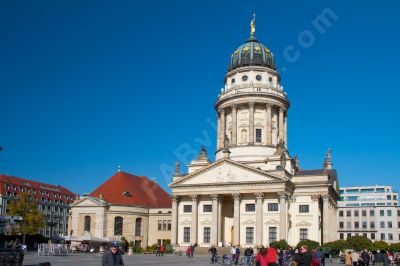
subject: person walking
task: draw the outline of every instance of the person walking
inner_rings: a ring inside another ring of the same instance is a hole
[[[118,242],[114,241],[116,242],[112,242],[110,250],[103,254],[102,259],[102,266],[119,266],[124,265],[124,263],[121,254],[120,255],[118,251],[119,247]]]
[[[357,251],[353,251],[351,255],[352,263],[353,266],[358,266],[359,261],[360,257],[359,253]]]
[[[345,265],[347,266],[351,266],[352,264],[352,254],[351,254],[352,252],[350,251],[346,254],[345,259]]]
[[[294,260],[297,264],[297,266],[310,266],[312,259],[312,255],[309,251],[308,246],[304,245],[299,248],[299,252],[298,256],[294,258]]]
[[[236,248],[235,253],[236,257],[235,255],[235,265],[238,265],[239,260],[240,256],[240,246],[239,244]]]
[[[361,253],[360,258],[361,258],[360,262],[361,266],[369,266],[370,258],[369,254],[367,249],[366,249]]]
[[[268,261],[268,265],[271,266],[277,266],[277,257],[278,255],[276,251],[273,247],[269,247],[267,250]]]
[[[208,251],[210,254],[211,252],[211,259],[210,264],[212,264],[216,263],[216,259],[217,251],[216,247],[213,245]]]
[[[268,260],[267,250],[265,248],[261,248],[260,252],[257,254],[256,259],[256,265],[263,266],[268,266],[269,261]]]
[[[254,253],[254,252],[252,248],[253,247],[250,247],[246,249],[244,253],[244,254],[246,258],[246,266],[250,266],[251,264],[251,259]]]

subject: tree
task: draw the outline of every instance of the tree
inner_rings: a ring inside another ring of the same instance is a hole
[[[342,251],[348,248],[348,244],[347,244],[346,240],[337,240],[337,241],[325,243],[322,247],[328,249],[330,254],[335,255],[337,255]]]
[[[277,249],[281,249],[286,250],[290,247],[288,243],[284,240],[278,240],[280,241],[275,241],[271,243],[270,244],[269,246],[274,248]]]
[[[388,250],[389,248],[388,242],[387,244],[386,242],[382,240],[377,240],[379,241],[375,241],[372,245],[371,249],[374,251],[379,250]]]
[[[348,248],[353,249],[358,251],[366,249],[371,249],[372,245],[372,241],[366,237],[362,236],[352,236],[354,237],[349,237],[346,242],[347,242]]]
[[[389,246],[389,250],[396,252],[399,252],[400,250],[400,242],[398,243],[394,243]]]
[[[319,243],[315,241],[311,240],[310,240],[306,239],[308,240],[303,240],[298,243],[296,247],[298,248],[304,245],[308,246],[309,250],[312,250],[319,247]]]
[[[20,216],[23,218],[23,221],[19,228],[20,233],[24,234],[24,241],[26,234],[36,234],[40,228],[41,229],[45,227],[45,220],[44,216],[41,212],[37,210],[37,208],[30,195],[26,193],[20,193],[17,200],[13,201],[10,205],[9,215]]]

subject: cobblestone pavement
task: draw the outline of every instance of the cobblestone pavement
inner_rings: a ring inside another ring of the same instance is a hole
[[[124,255],[123,258],[125,265],[189,265],[193,266],[202,265],[209,265],[209,256],[202,255],[200,256],[195,256],[194,258],[190,259],[184,256],[167,255],[162,257],[157,257],[153,255],[131,255],[133,256]],[[79,254],[74,254],[69,256],[61,257],[41,256],[37,256],[37,253],[30,253],[25,256],[24,265],[36,265],[41,262],[50,262],[52,266],[64,266],[87,265],[89,266],[94,265],[101,265],[101,255]],[[327,266],[343,266],[342,264],[332,263],[327,263]]]

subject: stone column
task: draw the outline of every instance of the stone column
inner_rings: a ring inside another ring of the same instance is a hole
[[[218,243],[221,242],[222,242],[222,221],[221,214],[222,210],[221,203],[221,197],[219,197],[218,202],[218,232],[217,230],[218,235],[217,239]]]
[[[272,145],[272,113],[271,108],[272,108],[271,104],[266,104],[266,144],[268,145]]]
[[[178,223],[178,207],[179,197],[175,196],[173,196],[172,199],[172,211],[171,230],[171,243],[174,247],[175,246],[177,245],[177,241]]]
[[[218,151],[221,147],[221,140],[220,136],[221,128],[221,118],[220,118],[221,116],[219,112],[218,111],[217,118],[217,149]]]
[[[233,245],[237,245],[240,244],[240,195],[239,193],[235,193],[233,194],[234,202],[234,220],[233,218],[234,226],[234,234]]]
[[[279,110],[279,133],[278,131],[279,136],[279,140],[284,140],[284,109],[281,107]]]
[[[257,193],[255,194],[256,198],[256,244],[257,246],[261,246],[263,243],[263,238],[262,240],[263,232],[263,193]]]
[[[250,102],[249,105],[249,143],[252,144],[254,143],[254,134],[255,136],[254,129],[254,102]]]
[[[221,122],[219,135],[220,143],[220,149],[224,147],[224,143],[226,131],[225,126],[225,111],[226,110],[222,109],[220,111],[220,122]]]
[[[286,115],[284,117],[284,136],[285,146],[287,150],[287,122],[288,116],[286,112]]]
[[[329,236],[328,230],[329,230],[328,224],[329,220],[329,212],[328,214],[329,208],[329,198],[328,196],[324,196],[322,197],[323,203],[323,210],[322,229],[323,232],[322,237],[322,242],[323,244],[328,242]]]
[[[192,210],[191,229],[191,242],[192,244],[196,244],[197,243],[198,229],[197,231],[198,223],[198,196],[196,195],[191,195],[192,203]]]
[[[280,211],[280,222],[279,239],[282,240],[282,239],[286,240],[287,238],[287,205],[286,207],[287,195],[284,193],[279,193],[279,199],[280,207],[279,205]]]
[[[219,214],[219,195],[215,194],[213,195],[211,195],[212,203],[212,219],[211,238],[211,244],[216,245],[217,247],[218,241],[218,237],[219,233],[218,231],[220,220],[218,219],[219,217],[218,212]]]
[[[235,104],[233,104],[231,108],[232,108],[232,138],[230,142],[231,145],[237,145],[237,105]]]

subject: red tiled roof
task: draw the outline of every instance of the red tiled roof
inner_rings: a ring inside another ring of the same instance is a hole
[[[118,172],[110,178],[89,195],[95,197],[100,197],[100,193],[106,201],[116,205],[120,205],[141,206],[151,208],[171,208],[172,202],[169,194],[162,189],[157,183],[144,176],[137,176],[124,172]]]
[[[7,195],[7,192],[11,193],[15,193],[19,194],[21,192],[20,188],[23,188],[24,192],[27,192],[27,187],[30,190],[29,194],[31,194],[38,200],[45,196],[46,199],[50,198],[52,200],[56,199],[65,202],[72,202],[76,198],[76,194],[72,192],[64,187],[56,185],[53,185],[35,181],[13,176],[3,175],[5,174],[0,174],[0,194]],[[60,195],[73,197],[67,201],[64,196],[60,199],[59,197],[54,197],[53,193]],[[40,191],[49,192],[49,195],[41,195]],[[32,194],[34,189],[36,191],[36,195]],[[15,186],[16,190],[13,189],[13,186]]]

